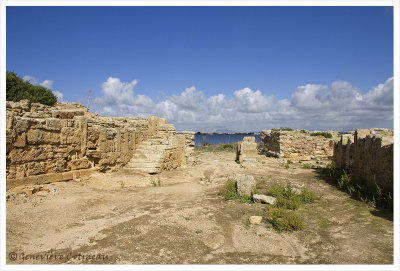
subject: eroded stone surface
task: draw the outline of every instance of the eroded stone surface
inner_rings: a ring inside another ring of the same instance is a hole
[[[242,195],[247,196],[251,196],[256,186],[256,183],[254,177],[251,175],[242,175],[237,178],[236,181],[237,192]]]
[[[193,156],[194,140],[194,132],[188,132],[177,134],[173,125],[167,123],[165,119],[152,116],[147,118],[121,117],[104,117],[89,113],[87,108],[77,103],[58,103],[52,107],[34,103],[25,100],[18,102],[7,101],[6,138],[7,168],[7,189],[27,182],[38,183],[72,179],[86,171],[114,171],[118,170],[129,162],[135,163],[134,154],[159,154],[158,159],[153,156],[147,156],[148,162],[147,166],[151,164],[149,172],[167,170],[182,166]],[[142,164],[139,169],[147,168]]]

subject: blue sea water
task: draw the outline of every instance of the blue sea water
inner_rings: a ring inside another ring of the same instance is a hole
[[[234,143],[240,141],[242,141],[244,137],[248,136],[252,136],[255,137],[256,143],[260,143],[260,135],[256,135],[238,134],[231,135],[227,134],[213,135],[200,135],[196,134],[195,137],[195,144],[196,146],[203,145],[203,137],[205,137],[205,142],[213,144],[223,144]]]

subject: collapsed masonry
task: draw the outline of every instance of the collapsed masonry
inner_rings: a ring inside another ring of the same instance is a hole
[[[265,130],[261,131],[260,142],[260,150],[263,155],[279,158],[294,158],[298,157],[303,160],[309,160],[313,157],[324,157],[333,155],[334,140],[338,138],[338,132],[329,132],[334,136],[331,138],[326,138],[323,136],[311,136],[312,132],[305,130],[283,131],[279,129],[273,129],[271,130]]]
[[[169,170],[185,165],[194,153],[194,132],[185,132],[177,134],[174,125],[166,123],[165,119],[152,116],[148,118],[118,117],[100,117],[96,114],[89,113],[86,107],[73,103],[59,103],[52,107],[24,100],[19,102],[7,102],[6,125],[6,165],[7,189],[24,184],[38,184],[71,179],[89,175],[95,171],[118,170],[123,166],[139,171],[149,173],[158,173],[164,170]]]
[[[360,129],[351,134],[343,134],[338,142],[334,146],[334,153],[333,160],[338,168],[341,168],[351,170],[353,176],[357,176],[362,181],[364,181],[371,185],[377,184],[381,187],[388,189],[389,191],[393,191],[393,131],[389,129]]]

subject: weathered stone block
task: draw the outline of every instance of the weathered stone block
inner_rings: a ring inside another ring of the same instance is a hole
[[[242,175],[236,179],[236,184],[237,192],[242,195],[247,196],[252,196],[252,194],[256,186],[256,183],[254,177],[250,175]]]

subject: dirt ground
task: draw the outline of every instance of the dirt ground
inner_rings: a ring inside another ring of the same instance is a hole
[[[261,163],[236,164],[234,153],[197,152],[197,164],[153,176],[140,174],[124,170],[112,173],[97,173],[86,179],[42,185],[43,190],[29,196],[22,193],[7,201],[7,264],[81,263],[112,264],[393,264],[393,220],[390,212],[375,209],[351,198],[323,179],[318,169],[303,169],[297,162],[286,168],[279,159],[267,158]],[[260,225],[249,224],[248,220],[251,215],[265,215],[265,205],[245,203],[231,200],[226,201],[217,193],[228,177],[236,177],[243,174],[253,175],[256,180],[258,191],[265,192],[274,183],[285,184],[288,180],[295,186],[304,186],[319,196],[314,203],[304,205],[299,211],[305,219],[305,229],[300,231],[279,233],[265,221]]]

